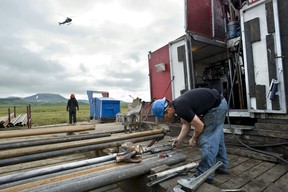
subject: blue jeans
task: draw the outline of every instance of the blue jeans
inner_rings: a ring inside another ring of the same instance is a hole
[[[213,166],[220,160],[223,164],[219,169],[225,171],[228,167],[228,162],[225,144],[224,139],[224,133],[223,129],[224,127],[224,123],[227,111],[227,103],[225,99],[223,99],[218,107],[214,108],[210,110],[203,116],[202,120],[205,126],[203,130],[198,139],[198,143],[201,156],[201,160],[197,169],[197,175],[201,174],[206,171]],[[209,179],[213,179],[214,173],[207,178]]]

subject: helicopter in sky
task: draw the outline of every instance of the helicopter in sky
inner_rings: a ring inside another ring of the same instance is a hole
[[[61,22],[59,22],[59,25],[61,25],[65,24],[70,25],[72,21],[73,20],[69,17],[66,17],[65,21]]]

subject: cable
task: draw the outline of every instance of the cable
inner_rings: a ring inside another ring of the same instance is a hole
[[[164,93],[163,97],[165,97],[166,93],[167,93],[168,89],[171,85],[172,81],[174,81],[174,76],[173,76],[168,85]]]
[[[288,142],[284,142],[282,143],[270,144],[256,145],[248,145],[249,147],[256,148],[272,147],[283,146],[284,145],[288,145]],[[241,146],[241,145],[236,144],[232,143],[228,143],[228,145]]]
[[[288,166],[288,161],[282,158],[276,156],[267,152],[256,149],[249,146],[242,142],[235,134],[234,130],[231,125],[230,122],[229,112],[230,110],[230,103],[232,94],[235,81],[236,77],[236,70],[237,66],[236,66],[234,72],[234,77],[233,75],[232,83],[229,95],[228,102],[227,120],[228,125],[230,130],[231,131],[234,138],[242,145],[250,150],[269,156],[273,157],[283,162]],[[242,43],[242,39],[240,34],[240,41],[238,47],[238,51],[236,57],[236,62],[235,60],[236,65],[240,64],[239,63],[240,47],[241,49]]]

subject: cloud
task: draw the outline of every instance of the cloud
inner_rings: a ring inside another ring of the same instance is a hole
[[[147,0],[143,1],[125,0],[85,0],[81,1],[75,0],[0,0],[0,17],[5,19],[0,20],[1,29],[0,34],[0,68],[1,74],[0,91],[0,97],[19,96],[28,96],[38,93],[58,93],[68,98],[71,91],[81,98],[87,99],[86,90],[106,90],[117,99],[131,101],[130,95],[150,101],[147,53],[153,51],[184,34],[184,9],[182,1],[174,0],[157,1]],[[58,22],[64,21],[66,17],[72,17],[72,24],[59,26]]]

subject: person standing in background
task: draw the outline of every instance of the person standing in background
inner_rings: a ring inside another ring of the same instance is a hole
[[[79,109],[78,101],[76,99],[74,94],[71,94],[70,97],[70,99],[68,100],[66,109],[69,113],[69,124],[72,124],[72,121],[74,125],[77,121],[76,116],[76,110],[80,110]]]

